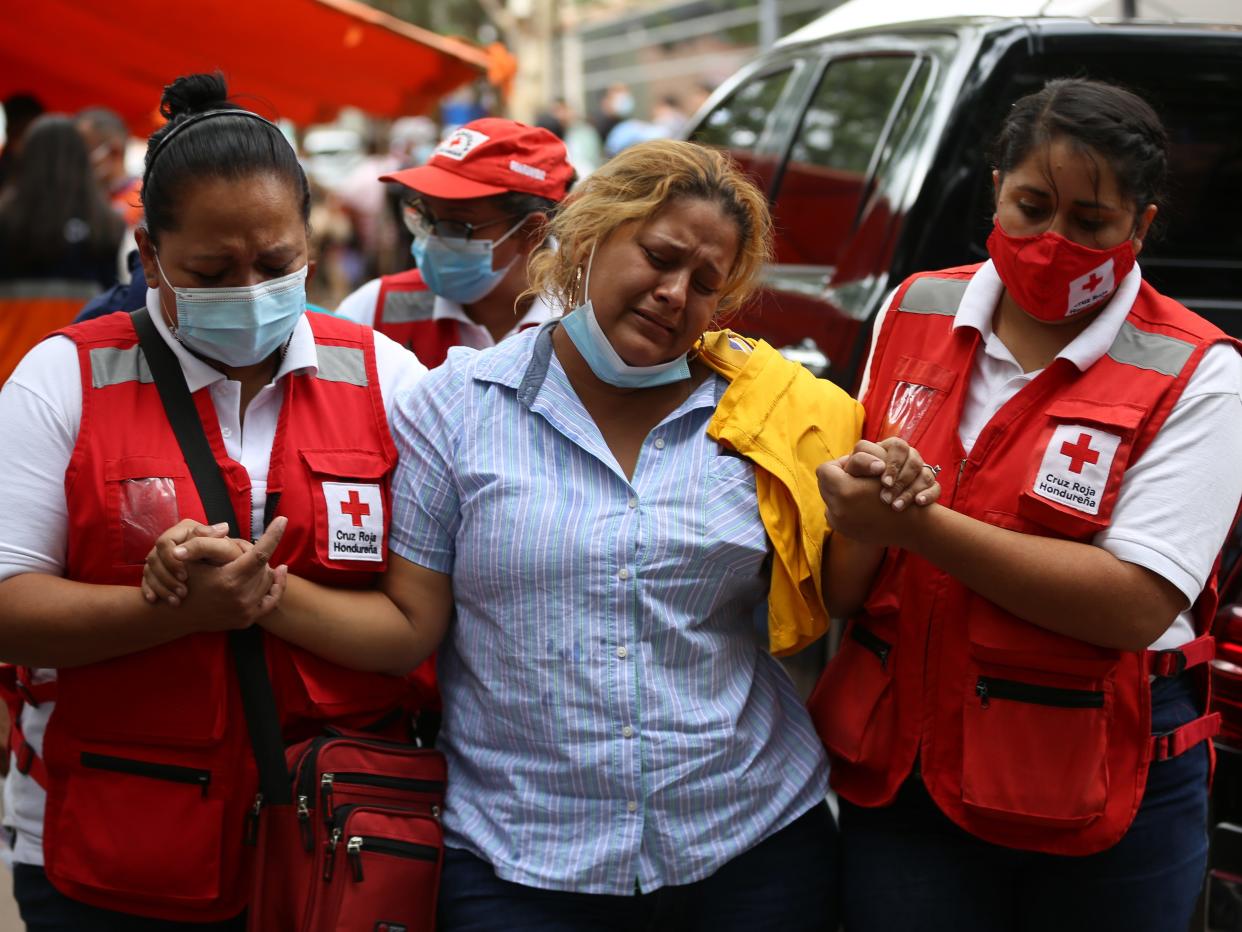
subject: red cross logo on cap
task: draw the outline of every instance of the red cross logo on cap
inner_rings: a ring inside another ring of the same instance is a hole
[[[1099,460],[1100,453],[1090,447],[1091,435],[1082,432],[1076,444],[1072,444],[1067,441],[1062,444],[1061,453],[1070,459],[1070,471],[1074,473],[1081,473],[1085,463],[1096,464]]]
[[[363,527],[363,516],[369,516],[371,512],[369,505],[360,501],[357,490],[350,490],[348,494],[348,500],[341,502],[341,514],[351,516],[353,527]]]
[[[1104,279],[1100,276],[1093,272],[1085,283],[1085,289],[1088,291],[1093,292],[1103,283]]]

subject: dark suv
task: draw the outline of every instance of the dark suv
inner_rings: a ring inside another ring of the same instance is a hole
[[[1166,123],[1172,144],[1170,205],[1160,216],[1164,234],[1149,243],[1140,262],[1147,280],[1234,334],[1242,334],[1242,27],[1038,18],[1002,19],[977,17],[870,28],[832,35],[809,26],[736,75],[718,91],[691,126],[689,138],[728,150],[768,191],[776,223],[776,259],[766,276],[766,289],[734,327],[765,339],[848,389],[856,389],[873,319],[885,295],[909,273],[983,260],[992,211],[987,149],[1009,104],[1056,76],[1084,76],[1121,83],[1150,100]]]

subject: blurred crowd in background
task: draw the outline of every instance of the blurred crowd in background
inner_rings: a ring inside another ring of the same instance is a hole
[[[104,107],[91,107],[74,114],[48,113],[35,93],[18,93],[4,100],[4,143],[0,155],[0,281],[81,281],[84,294],[128,287],[137,266],[133,232],[142,217],[140,194],[144,140],[133,138],[121,117]],[[312,186],[311,243],[318,266],[307,291],[310,303],[330,311],[361,282],[410,267],[410,234],[401,221],[400,186],[378,182],[381,175],[425,162],[439,141],[465,122],[498,113],[499,104],[491,88],[481,85],[462,89],[440,103],[437,117],[411,116],[392,121],[374,120],[359,112],[344,112],[334,124],[285,131],[300,153]],[[585,177],[611,155],[642,141],[676,136],[712,92],[708,85],[694,85],[683,97],[663,96],[640,108],[627,85],[615,84],[605,90],[594,113],[579,114],[563,99],[554,99],[538,112],[535,122],[563,139],[579,177]]]

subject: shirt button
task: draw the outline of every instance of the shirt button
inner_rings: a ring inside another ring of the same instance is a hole
[[[616,654],[618,658],[622,659],[626,658],[628,654],[628,649],[624,646],[619,646],[616,651]]]
[[[624,738],[632,738],[634,734],[634,729],[629,725],[623,727],[621,732]]]
[[[622,568],[618,574],[618,578],[622,580],[627,580],[630,575],[628,569]]]
[[[654,439],[654,446],[658,449],[663,449],[665,446],[665,440],[661,437]]]
[[[232,436],[232,432],[231,428],[225,427],[221,428],[222,437],[228,438]]]
[[[635,497],[631,497],[628,502],[628,506],[631,510],[638,506],[638,499]]]
[[[628,801],[626,807],[628,812],[633,813],[637,811],[638,807],[637,802],[633,801]]]

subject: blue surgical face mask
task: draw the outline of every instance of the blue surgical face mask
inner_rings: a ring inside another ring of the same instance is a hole
[[[470,304],[481,299],[492,292],[507,275],[520,256],[516,254],[511,261],[499,270],[493,270],[493,250],[520,228],[527,217],[522,217],[506,232],[496,240],[476,239],[446,239],[429,232],[416,233],[410,250],[424,281],[434,294],[459,304]]]
[[[306,307],[305,283],[308,271],[307,265],[287,275],[251,286],[212,288],[180,288],[171,284],[156,255],[155,260],[159,272],[176,296],[177,324],[173,335],[187,348],[207,358],[231,367],[242,367],[260,363],[287,342]]]
[[[587,267],[584,289],[585,302],[561,318],[560,322],[572,342],[595,376],[606,383],[623,388],[639,388],[654,387],[691,378],[691,374],[685,353],[668,362],[650,366],[634,366],[627,363],[617,352],[600,326],[589,296],[589,282],[593,251]]]

